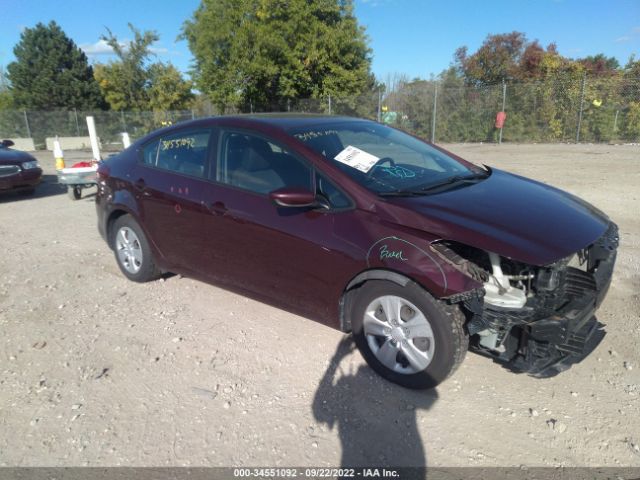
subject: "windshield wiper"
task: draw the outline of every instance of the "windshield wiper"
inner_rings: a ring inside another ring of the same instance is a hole
[[[457,183],[472,182],[480,180],[485,178],[489,175],[477,173],[474,173],[470,175],[457,175],[449,178],[437,183],[426,186],[421,189],[422,192],[427,192],[440,189],[440,188],[450,186]]]
[[[421,191],[404,190],[395,190],[382,192],[378,192],[378,196],[385,197],[399,197],[418,196],[426,194]]]

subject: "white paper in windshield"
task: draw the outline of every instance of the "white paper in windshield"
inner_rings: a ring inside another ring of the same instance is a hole
[[[379,160],[379,158],[356,147],[349,145],[337,155],[333,158],[338,161],[358,170],[367,173]]]

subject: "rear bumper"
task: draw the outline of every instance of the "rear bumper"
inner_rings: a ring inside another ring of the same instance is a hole
[[[99,185],[95,203],[97,218],[97,224],[98,230],[103,240],[109,244],[108,234],[107,230],[108,230],[107,222],[109,217],[109,210],[108,203],[105,193],[104,195],[103,187]]]

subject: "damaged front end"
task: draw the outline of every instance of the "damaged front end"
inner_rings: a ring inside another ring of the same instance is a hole
[[[483,287],[447,298],[448,302],[461,304],[467,313],[467,327],[470,338],[470,346],[474,351],[489,356],[515,371],[538,377],[551,377],[580,361],[595,349],[606,333],[594,315],[610,286],[618,244],[618,228],[611,222],[606,232],[594,243],[570,256],[552,264],[540,267],[528,265],[455,242],[435,242],[432,249],[467,275],[482,283]]]

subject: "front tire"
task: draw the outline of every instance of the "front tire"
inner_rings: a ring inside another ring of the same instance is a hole
[[[463,360],[468,347],[468,337],[463,327],[464,315],[457,306],[446,304],[436,299],[412,281],[404,287],[388,281],[375,280],[366,283],[356,291],[351,310],[352,328],[355,342],[370,367],[383,377],[392,382],[411,389],[427,389],[435,387],[454,372]]]
[[[160,277],[160,271],[154,262],[150,247],[145,235],[138,223],[129,215],[124,215],[115,220],[112,230],[112,244],[114,251],[116,260],[121,271],[127,278],[133,281],[142,283],[154,280]]]

